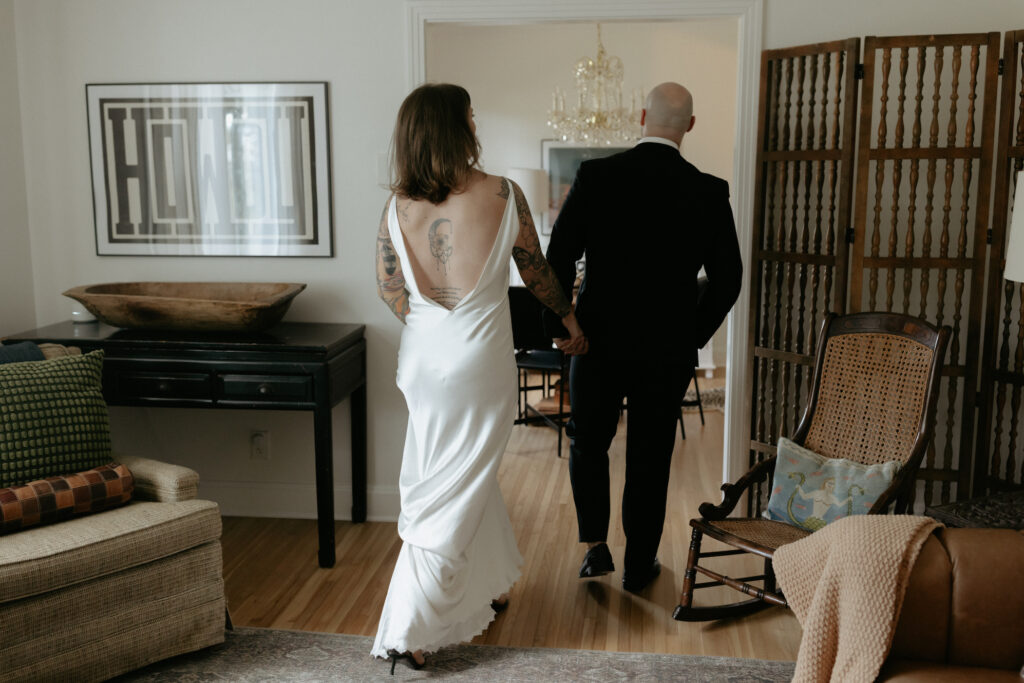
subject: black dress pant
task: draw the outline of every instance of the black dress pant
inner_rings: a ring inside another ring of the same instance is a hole
[[[627,401],[626,472],[622,503],[622,519],[627,542],[624,566],[626,572],[643,571],[650,566],[657,552],[663,529],[670,467],[681,400],[693,371],[692,360],[661,354],[644,355],[644,351],[634,352],[630,358],[591,347],[589,354],[573,357],[570,372],[570,392],[572,417],[566,429],[570,439],[570,474],[581,542],[607,541],[610,512],[610,484],[608,450],[617,429],[623,398]]]

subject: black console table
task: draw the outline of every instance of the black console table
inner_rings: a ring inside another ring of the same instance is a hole
[[[255,334],[174,332],[125,330],[100,323],[73,323],[69,321],[6,337],[3,342],[28,341],[78,346],[85,352],[103,348],[105,355],[103,381],[104,397],[110,405],[131,406],[314,411],[315,467],[320,567],[332,567],[335,561],[332,430],[331,408],[351,396],[352,520],[359,523],[366,519],[366,347],[363,324],[282,323],[264,332]]]

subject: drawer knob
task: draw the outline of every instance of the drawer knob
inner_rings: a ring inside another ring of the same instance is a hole
[[[265,384],[260,384],[258,388],[258,393],[262,396],[266,396],[271,394],[271,388],[268,384],[264,383]]]
[[[157,389],[158,387],[159,392],[164,393],[168,393],[170,390],[170,383],[167,381],[159,381]]]

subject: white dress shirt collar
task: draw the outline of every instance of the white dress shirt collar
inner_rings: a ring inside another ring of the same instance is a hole
[[[670,146],[678,150],[680,146],[675,142],[665,138],[654,136],[648,136],[640,139],[636,144],[651,143],[656,143]]]

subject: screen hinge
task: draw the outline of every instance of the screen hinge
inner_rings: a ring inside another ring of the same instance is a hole
[[[853,244],[855,241],[855,233],[854,228],[850,227],[852,228],[847,228],[845,237],[848,244]]]
[[[1004,59],[1000,58],[998,61],[997,75],[1002,76],[1004,73]]]
[[[859,80],[863,80],[865,76],[864,67],[863,63],[856,63],[854,70],[854,75],[855,79]]]
[[[993,231],[990,227],[986,232],[986,244],[990,246],[993,242]]]

